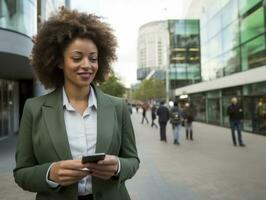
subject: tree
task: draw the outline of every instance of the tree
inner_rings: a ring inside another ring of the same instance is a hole
[[[153,99],[156,99],[165,98],[166,96],[165,84],[164,81],[159,80],[155,79],[150,79],[142,81],[138,88],[133,91],[133,98],[136,100],[140,100],[145,101]]]
[[[118,77],[117,78],[113,72],[110,72],[109,77],[106,81],[99,86],[100,89],[104,92],[110,95],[114,96],[121,97],[125,94],[126,90],[125,86],[121,83]]]

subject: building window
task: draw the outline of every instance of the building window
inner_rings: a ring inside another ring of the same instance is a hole
[[[211,91],[207,93],[207,105],[208,119],[208,123],[220,125],[220,91]]]
[[[237,46],[239,46],[239,23],[240,22],[236,21],[225,29],[223,30],[222,35],[223,51],[226,52]]]
[[[224,75],[229,75],[240,71],[240,52],[239,48],[236,48],[228,52],[223,55],[223,59],[224,67],[223,66],[224,71]]]
[[[227,26],[237,19],[238,15],[238,2],[235,0],[231,0],[222,10],[222,26],[223,28]]]
[[[241,59],[242,69],[243,71],[246,70],[261,66],[266,65],[266,54],[265,39],[265,35],[263,35],[249,42],[242,46],[241,51]]]
[[[243,103],[244,113],[244,130],[255,132],[261,134],[266,135],[266,82],[261,82],[263,83],[259,83],[247,85],[243,86],[243,91],[244,99]]]
[[[246,17],[241,21],[241,43],[243,43],[265,32],[265,27],[264,12],[264,8],[262,7],[258,9],[257,10]]]
[[[239,6],[239,11],[241,16],[244,14],[260,2],[262,1],[260,0],[238,0]]]

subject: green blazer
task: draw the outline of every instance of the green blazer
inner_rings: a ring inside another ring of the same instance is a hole
[[[49,167],[53,162],[63,160],[72,159],[64,121],[62,89],[58,89],[48,94],[27,100],[25,104],[19,130],[16,153],[16,167],[13,172],[16,183],[25,190],[37,193],[36,200],[76,200],[78,195],[78,183],[57,189],[51,189],[46,182],[46,174]],[[92,177],[92,191],[96,200],[130,200],[130,197],[125,186],[125,181],[134,176],[139,166],[139,160],[136,147],[134,133],[130,117],[126,103],[119,98],[113,97],[105,94],[94,86],[97,100],[97,136],[96,153],[103,152],[109,154],[118,156],[121,164],[121,170],[119,175],[116,179],[104,180]]]

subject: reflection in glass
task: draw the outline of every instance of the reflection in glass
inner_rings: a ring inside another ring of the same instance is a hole
[[[215,124],[220,124],[220,95],[219,97],[220,91],[212,91],[207,93],[207,103],[208,119],[208,123]]]
[[[205,93],[200,93],[202,94],[195,94],[190,96],[190,98],[197,112],[196,119],[196,120],[201,121],[206,121],[206,98]]]
[[[35,1],[29,0],[0,0],[0,27],[3,28],[12,30],[20,32],[29,36],[35,35],[37,26],[36,8]]]
[[[239,45],[239,26],[238,21],[236,21],[225,29],[224,29],[222,33],[223,43],[223,51],[226,52]]]
[[[259,83],[247,85],[246,84],[243,88],[244,102],[244,129],[250,131],[266,135],[266,82],[261,82],[263,83]]]
[[[170,70],[169,74],[170,80],[170,88],[173,89],[180,87],[198,82],[201,80],[200,73],[200,48],[199,25],[199,20],[169,20],[170,44],[170,53],[169,57],[170,61]]]
[[[262,6],[261,8],[256,10],[256,11],[244,18],[241,22],[241,43],[243,43],[250,39],[254,38],[255,37],[264,32],[265,32],[264,15],[264,9]]]
[[[221,21],[222,21],[221,17],[221,13],[218,13],[218,14],[214,16],[214,17],[210,22],[208,26],[209,36],[210,39],[215,36],[215,35],[221,31],[222,26]]]
[[[262,66],[266,64],[266,54],[265,39],[265,35],[263,35],[249,42],[242,46],[241,51],[242,54],[241,57],[242,71]]]
[[[222,43],[222,34],[218,34],[217,36],[211,39],[211,42],[210,40],[207,47],[206,45],[208,52],[209,58],[211,58],[215,57],[219,55],[223,52]]]
[[[238,0],[239,6],[240,15],[243,15],[245,13],[260,2],[263,0]]]
[[[227,26],[237,19],[238,15],[238,2],[235,0],[231,0],[222,10],[222,26],[223,28]]]
[[[223,62],[224,66],[223,67],[224,71],[224,75],[229,75],[240,71],[240,53],[239,48],[237,48],[233,50],[228,52],[223,55]]]

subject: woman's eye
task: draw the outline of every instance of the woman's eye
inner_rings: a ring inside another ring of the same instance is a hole
[[[72,58],[74,62],[79,62],[81,58],[77,57],[74,57]]]
[[[99,60],[96,58],[90,58],[90,61],[93,63],[95,63]]]

